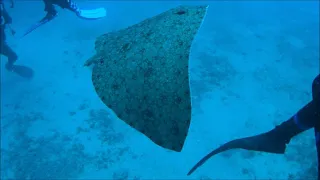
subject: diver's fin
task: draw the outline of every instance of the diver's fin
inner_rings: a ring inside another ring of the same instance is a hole
[[[273,143],[271,139],[269,141],[267,134],[268,133],[266,133],[258,135],[241,139],[237,139],[229,142],[225,144],[214,150],[201,159],[188,173],[188,175],[191,175],[195,170],[201,166],[210,158],[215,155],[228,150],[235,149],[242,149],[258,151],[267,152],[271,153],[282,154],[285,152],[286,144],[280,143]]]
[[[33,77],[34,73],[34,71],[30,68],[25,66],[19,65],[13,65],[12,69],[10,70],[13,72],[17,74],[22,77],[27,78],[28,78],[28,79]]]
[[[107,14],[106,9],[104,8],[96,8],[98,9],[84,10],[80,10],[80,12],[78,14],[79,17],[87,19],[97,19],[105,17]]]
[[[304,131],[297,127],[292,117],[287,121],[284,122],[280,125],[268,132],[254,136],[234,140],[227,143],[214,150],[199,161],[187,174],[190,175],[198,168],[202,165],[210,158],[215,155],[228,150],[235,149],[241,149],[257,151],[271,153],[280,154],[284,154],[286,149],[286,144],[289,143],[291,138],[296,135]]]

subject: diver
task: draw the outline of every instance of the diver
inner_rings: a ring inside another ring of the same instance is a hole
[[[44,9],[46,13],[45,17],[43,18],[38,22],[32,26],[24,33],[22,37],[23,37],[30,33],[39,27],[54,19],[57,15],[58,14],[54,6],[55,4],[63,9],[67,9],[73,12],[79,17],[85,19],[98,19],[102,18],[106,16],[106,10],[103,8],[91,9],[87,10],[81,9],[71,0],[43,0],[45,6]]]
[[[286,149],[286,144],[288,144],[293,137],[309,129],[314,128],[315,134],[316,143],[318,160],[318,180],[320,179],[320,124],[320,77],[319,73],[313,81],[312,86],[312,100],[303,107],[294,115],[286,121],[279,125],[270,131],[254,136],[233,140],[229,142],[224,144],[211,152],[199,161],[187,174],[190,175],[198,168],[204,164],[208,159],[217,154],[228,150],[235,149],[242,149],[265,152],[279,154],[284,154]]]
[[[17,54],[16,54],[8,44],[6,40],[6,36],[5,31],[6,26],[8,26],[12,23],[12,19],[8,13],[3,2],[3,0],[0,0],[0,16],[1,14],[0,23],[0,36],[1,41],[0,54],[1,54],[7,57],[8,61],[5,66],[7,70],[12,71],[14,66],[14,64],[18,58]]]
[[[50,20],[57,16],[57,12],[55,8],[54,5],[58,5],[60,7],[64,9],[67,9],[75,13],[79,16],[80,14],[80,10],[74,2],[70,0],[43,0],[45,7],[45,9],[44,9],[47,13],[45,17],[44,17],[42,21],[46,20]]]
[[[5,28],[8,27],[14,36],[15,32],[10,26],[11,22],[12,24],[12,19],[7,11],[3,2],[3,0],[0,0],[0,16],[1,14],[0,21],[0,48],[0,54],[6,56],[8,60],[5,66],[8,71],[13,72],[24,78],[32,78],[34,73],[32,69],[28,67],[21,65],[15,65],[16,60],[17,62],[18,57],[16,53],[13,50],[8,44],[6,40]],[[11,8],[13,5],[12,3]]]

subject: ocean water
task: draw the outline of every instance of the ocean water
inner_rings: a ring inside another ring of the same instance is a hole
[[[89,8],[102,7],[107,8],[108,14],[106,18],[92,21],[81,19],[65,9],[57,8],[59,14],[57,18],[23,38],[18,38],[26,29],[45,15],[43,1],[20,1],[16,0],[15,8],[7,8],[13,19],[12,27],[18,33],[14,36],[7,32],[8,43],[17,53],[19,57],[17,64],[30,67],[35,71],[35,75],[30,81],[5,70],[6,57],[1,56],[1,179],[158,179],[300,179],[315,178],[317,173],[313,131],[308,131],[294,138],[289,145],[285,155],[278,155],[240,150],[233,150],[215,156],[200,168],[191,177],[186,175],[190,168],[201,158],[213,149],[232,139],[248,136],[267,131],[286,120],[311,99],[311,83],[319,71],[319,1],[200,1],[75,1],[81,7]],[[97,37],[105,33],[122,29],[180,5],[204,5],[209,4],[207,15],[191,47],[190,62],[190,73],[193,111],[190,129],[182,152],[173,152],[160,147],[116,117],[101,101],[95,91],[91,81],[91,69],[83,66],[86,60],[95,54],[94,44]]]

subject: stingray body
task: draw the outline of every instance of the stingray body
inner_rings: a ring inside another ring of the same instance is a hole
[[[145,20],[137,24],[122,30],[105,34],[97,38],[96,45],[97,54],[85,63],[88,65],[93,64],[92,81],[98,95],[106,106],[113,110],[117,116],[129,125],[146,136],[155,143],[164,148],[179,152],[182,150],[188,131],[191,119],[191,102],[189,82],[189,73],[188,69],[189,61],[189,55],[192,42],[201,25],[206,13],[207,6],[180,6],[153,17]]]

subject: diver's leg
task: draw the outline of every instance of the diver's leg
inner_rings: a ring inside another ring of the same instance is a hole
[[[311,128],[315,128],[316,142],[317,146],[318,160],[318,180],[320,180],[320,119],[320,79],[319,74],[313,82],[312,89],[313,100],[303,107],[293,116],[270,131],[254,136],[233,140],[229,142],[224,144],[218,148],[212,151],[202,159],[189,171],[188,175],[191,175],[195,170],[201,166],[210,158],[215,155],[228,150],[241,148],[242,149],[258,151],[281,154],[285,153],[286,146],[290,141],[293,137]]]
[[[318,76],[313,80],[312,87],[312,94],[313,100],[301,109],[294,117],[294,119],[296,123],[299,127],[303,129],[306,128],[320,128],[320,75],[316,75]]]
[[[1,46],[0,51],[2,47],[4,42],[6,41],[5,29],[5,25],[3,24],[4,25],[0,25],[0,34]]]
[[[7,61],[6,66],[7,70],[11,71],[13,67],[14,64],[18,58],[17,54],[14,52],[6,42],[1,42],[1,54],[2,54],[8,58],[8,63]]]
[[[48,12],[47,13],[46,15],[42,20],[41,18],[40,22],[51,20],[55,18],[57,14],[57,12],[53,4],[53,1],[55,0],[43,0],[45,6],[44,11]]]
[[[320,105],[320,75],[319,73],[313,81],[312,86],[312,96],[314,100],[316,100]]]
[[[78,7],[76,3],[71,0],[55,0],[55,4],[56,4],[62,8],[65,8],[71,11],[76,13],[77,14],[81,13],[80,12],[80,9]]]
[[[54,1],[52,0],[43,0],[45,7],[45,9],[43,9],[47,12],[47,16],[49,13],[49,15],[54,16],[58,13],[57,12],[54,6],[53,7]]]
[[[314,80],[312,86],[312,93],[313,101],[319,102],[317,108],[319,114],[320,108],[320,76],[318,73],[318,75]],[[320,117],[315,124],[315,134],[316,144],[318,160],[318,180],[320,180]]]
[[[7,61],[6,68],[9,70],[11,70],[15,61],[19,58],[18,57],[14,51],[10,48],[6,41],[6,38],[4,30],[5,29],[4,25],[1,25],[0,32],[1,39],[0,46],[0,54],[1,54],[7,57],[8,59],[8,63]]]
[[[315,130],[316,147],[317,151],[318,163],[318,180],[320,180],[320,127],[316,127]]]

